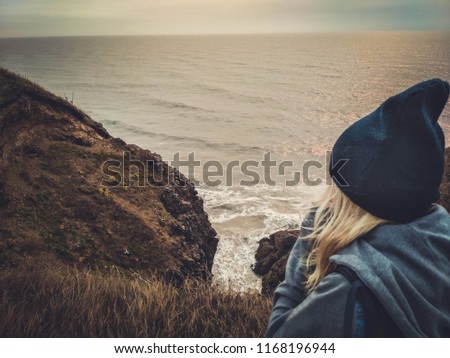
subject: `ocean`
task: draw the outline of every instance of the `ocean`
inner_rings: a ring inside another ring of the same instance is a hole
[[[181,171],[199,182],[197,186],[212,224],[219,234],[220,241],[213,269],[217,285],[243,291],[259,290],[260,281],[251,271],[258,240],[278,230],[298,228],[301,218],[301,207],[326,185],[325,178],[327,155],[337,137],[350,124],[372,111],[387,98],[420,81],[436,77],[450,81],[450,33],[421,32],[326,34],[97,37],[0,39],[0,65],[26,76],[55,94],[65,97],[102,124],[112,135],[162,155],[171,165],[178,159]],[[450,110],[447,106],[440,122],[448,138],[450,134]],[[193,170],[188,167],[198,162]]]

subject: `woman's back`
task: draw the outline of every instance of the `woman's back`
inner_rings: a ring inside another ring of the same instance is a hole
[[[311,213],[302,226],[299,239],[291,252],[286,269],[285,281],[281,283],[275,292],[273,309],[266,335],[285,337],[343,337],[346,325],[346,315],[355,285],[343,275],[335,271],[336,267],[346,267],[352,270],[366,287],[372,292],[404,335],[408,337],[450,337],[450,225],[450,215],[445,209],[433,203],[439,198],[439,185],[443,174],[445,138],[438,120],[449,97],[450,87],[446,81],[434,79],[418,84],[387,100],[373,112],[353,124],[343,132],[334,145],[329,170],[332,182],[319,200],[312,205]]]
[[[435,205],[428,214],[412,222],[405,224],[385,224],[380,226],[341,250],[330,258],[330,262],[351,267],[368,288],[375,294],[399,328],[409,337],[450,337],[450,216],[444,208]]]
[[[371,231],[364,236],[348,245],[330,258],[332,263],[350,268],[375,295],[404,335],[408,337],[450,337],[450,253],[450,214],[443,208],[435,204],[427,215],[407,224],[384,224]],[[294,247],[286,269],[286,280],[275,290],[275,298],[281,310],[274,308],[267,331],[267,336],[292,337],[344,337],[345,314],[347,299],[351,289],[351,283],[340,272],[332,272],[324,278],[310,295],[299,285],[293,283],[304,281],[305,266],[302,252],[306,251],[305,242],[299,239]],[[282,307],[290,304],[297,306],[288,312]]]

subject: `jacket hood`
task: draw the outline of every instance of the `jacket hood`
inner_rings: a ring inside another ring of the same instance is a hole
[[[330,261],[337,264],[346,266],[354,270],[367,287],[374,293],[401,330],[407,337],[450,337],[450,215],[445,209],[438,205],[434,205],[425,216],[406,224],[386,224],[379,226],[330,257]]]

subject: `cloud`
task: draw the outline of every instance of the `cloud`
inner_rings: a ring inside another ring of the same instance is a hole
[[[329,31],[392,30],[450,30],[450,0],[359,0],[355,1],[347,0],[167,0],[75,0],[68,1],[56,0],[0,0],[0,32],[4,36],[57,35],[183,33],[219,33],[264,32]]]

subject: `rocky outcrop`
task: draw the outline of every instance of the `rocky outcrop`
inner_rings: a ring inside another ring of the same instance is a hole
[[[101,269],[115,268],[127,272],[134,271],[142,274],[153,272],[165,277],[181,280],[187,276],[209,278],[217,243],[216,233],[212,228],[203,207],[203,203],[192,183],[177,170],[164,163],[159,155],[111,137],[103,127],[71,104],[25,79],[6,70],[0,68],[0,268],[13,267],[22,261],[39,260],[62,262],[71,266]]]
[[[284,278],[284,273],[287,260],[291,250],[299,233],[298,229],[289,231],[280,231],[260,240],[258,248],[255,256],[256,262],[253,269],[256,274],[262,277],[262,289],[261,293],[265,295],[272,295],[275,289]],[[441,193],[439,204],[443,206],[450,212],[450,148],[446,148],[446,164],[445,171],[440,189]]]
[[[441,185],[440,192],[441,195],[440,202],[438,202],[450,212],[450,148],[446,148],[446,160],[445,169]]]
[[[299,234],[299,230],[292,230],[288,231],[280,231],[273,234],[260,240],[258,248],[255,255],[256,262],[252,270],[258,275],[262,277],[262,288],[261,293],[264,295],[271,295],[279,283],[284,280],[284,269],[290,252]]]

